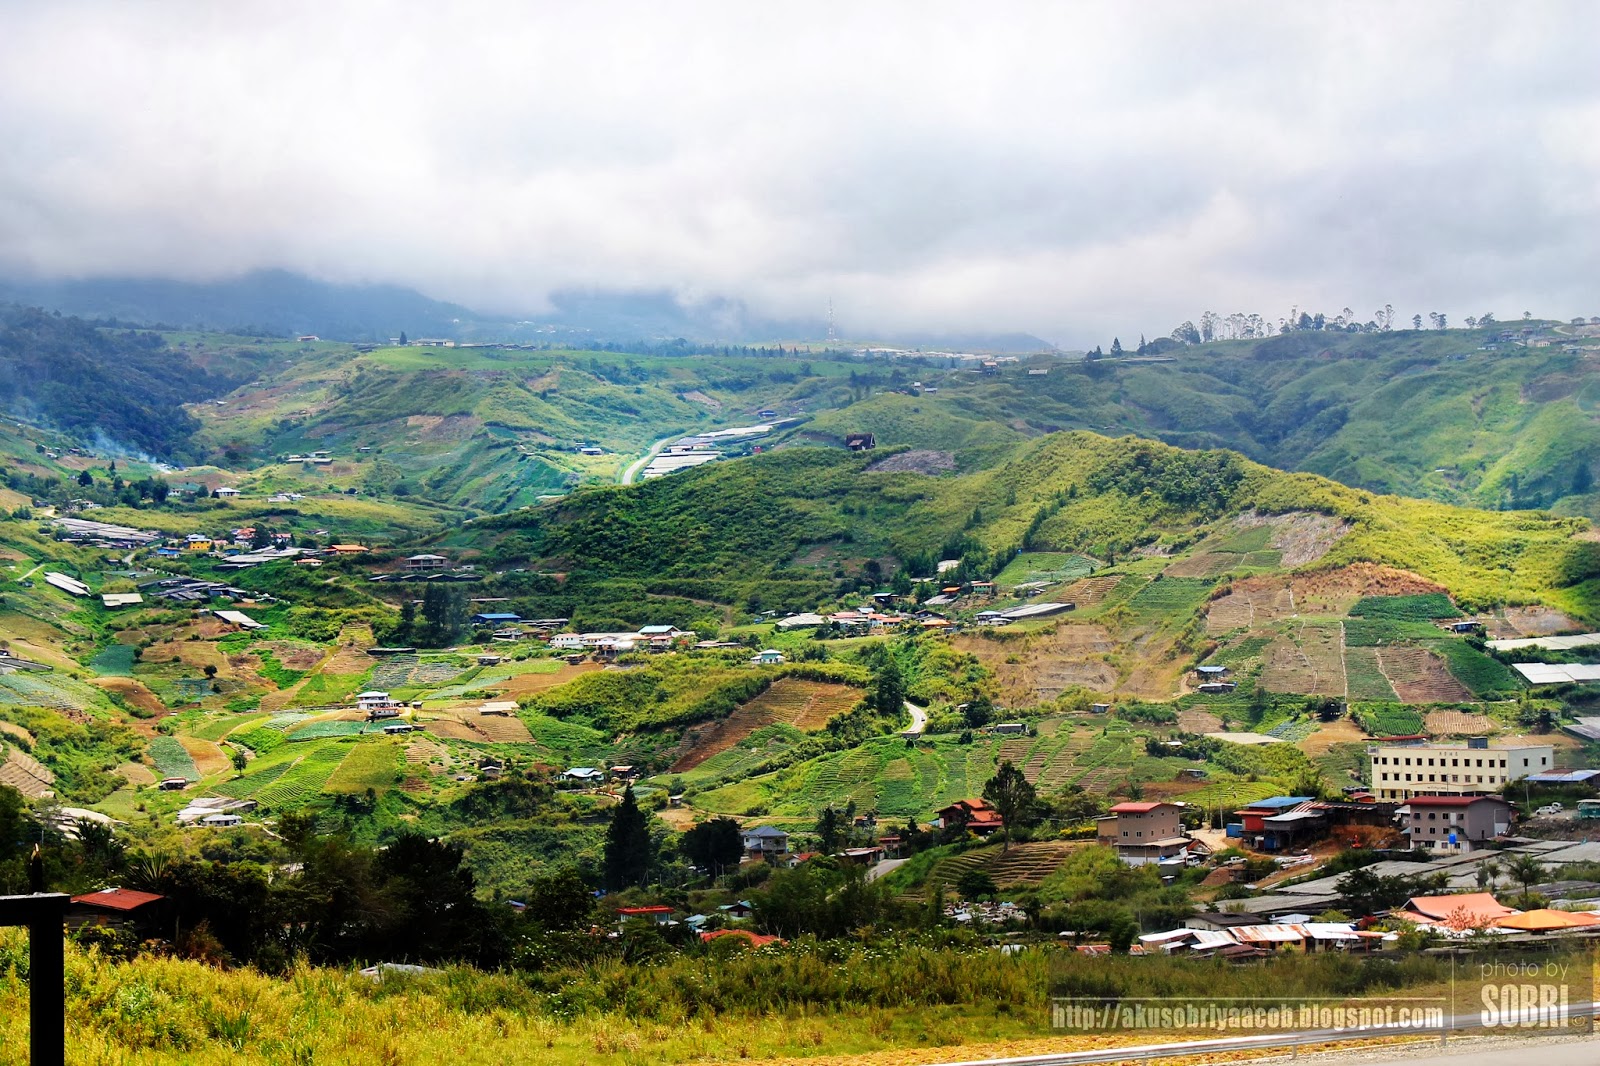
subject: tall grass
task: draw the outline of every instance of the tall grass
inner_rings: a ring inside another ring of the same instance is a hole
[[[631,965],[616,959],[531,973],[486,973],[464,968],[376,983],[350,971],[300,966],[281,978],[156,956],[116,963],[69,944],[66,962],[69,1062],[102,1064],[409,1063],[419,1064],[676,1062],[866,1052],[883,1049],[1048,1037],[1050,997],[1354,996],[1439,985],[1448,977],[1448,961],[1415,956],[1392,962],[1337,956],[1287,956],[1250,968],[1166,958],[1088,958],[1051,944],[1007,956],[959,935],[927,935],[889,944],[808,941],[752,953],[710,949]],[[25,1047],[27,950],[20,931],[0,933],[0,1048]]]

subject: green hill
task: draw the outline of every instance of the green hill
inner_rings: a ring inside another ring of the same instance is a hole
[[[592,576],[692,583],[709,599],[728,601],[717,587],[818,576],[863,575],[963,554],[995,571],[1019,549],[1084,553],[1097,559],[1186,548],[1241,513],[1317,512],[1349,523],[1349,530],[1322,560],[1323,565],[1363,561],[1400,567],[1436,581],[1467,604],[1548,603],[1581,618],[1595,618],[1600,555],[1592,544],[1573,539],[1590,528],[1587,520],[1526,513],[1477,511],[1361,491],[1315,476],[1277,472],[1225,451],[1190,452],[1148,441],[1072,432],[1015,445],[990,469],[942,476],[874,470],[883,453],[863,456],[830,449],[795,448],[702,469],[628,489],[592,488],[550,505],[471,523],[444,540],[454,548],[479,551],[496,565],[518,561]]]

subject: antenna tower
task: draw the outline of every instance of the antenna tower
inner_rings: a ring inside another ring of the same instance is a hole
[[[828,306],[828,320],[826,340],[831,345],[837,342],[837,336],[835,328],[833,302],[830,296]]]

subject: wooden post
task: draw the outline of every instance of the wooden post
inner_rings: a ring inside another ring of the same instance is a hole
[[[31,1066],[64,1066],[65,1050],[64,967],[64,916],[70,897],[58,893],[0,897],[0,925],[27,926],[29,930],[30,956],[29,995],[30,999],[29,1060]]]

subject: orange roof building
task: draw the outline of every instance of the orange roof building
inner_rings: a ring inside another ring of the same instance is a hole
[[[1503,906],[1490,893],[1463,893],[1465,894],[1411,898],[1396,915],[1418,924],[1438,926],[1458,930],[1488,927],[1497,924],[1501,919],[1520,914],[1517,910]]]

